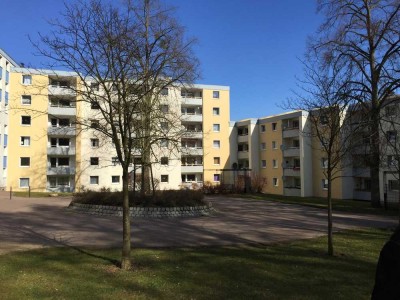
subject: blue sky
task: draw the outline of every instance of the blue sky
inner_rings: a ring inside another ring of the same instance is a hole
[[[202,79],[197,83],[227,85],[231,87],[231,120],[236,120],[253,117],[255,118],[284,112],[278,105],[293,95],[292,90],[297,88],[295,76],[302,77],[302,67],[299,60],[304,54],[307,37],[315,32],[321,20],[321,16],[316,15],[316,1],[310,0],[163,0],[177,8],[176,15],[181,24],[185,25],[188,36],[195,36],[199,41],[195,51],[201,63]],[[35,37],[38,32],[45,32],[49,29],[45,19],[55,18],[63,6],[63,0],[1,0],[1,6],[7,10],[7,14],[2,14],[1,47],[17,61],[33,67],[40,67],[43,58],[34,56],[28,35]]]

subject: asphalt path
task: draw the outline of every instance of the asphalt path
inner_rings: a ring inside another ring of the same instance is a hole
[[[187,247],[228,245],[265,244],[317,237],[326,234],[327,228],[327,218],[325,210],[296,205],[290,205],[267,201],[260,201],[220,196],[222,197],[206,197],[217,211],[212,216],[200,217],[187,217],[156,219],[140,218],[132,219],[132,247]],[[94,248],[105,248],[120,247],[122,243],[122,219],[118,217],[101,217],[73,212],[65,208],[70,204],[71,197],[24,198],[20,197],[13,197],[10,201],[8,192],[0,192],[0,254],[14,251],[54,246],[68,246]],[[396,226],[398,219],[380,216],[352,214],[346,213],[334,213],[334,230],[338,230],[363,227],[371,227],[384,228]]]

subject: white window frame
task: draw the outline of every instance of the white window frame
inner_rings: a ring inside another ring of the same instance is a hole
[[[220,114],[220,108],[218,107],[213,107],[213,116],[219,116]]]
[[[220,149],[221,145],[220,140],[213,140],[213,148],[218,149]],[[216,146],[216,142],[218,145],[219,146]]]
[[[274,187],[278,187],[279,186],[279,182],[278,178],[273,178],[273,185]]]
[[[272,161],[273,168],[278,168],[278,160],[274,159]]]
[[[32,75],[27,74],[23,74],[22,77],[22,84],[25,85],[32,85]],[[25,83],[25,78],[28,79],[29,77],[29,80],[30,78],[29,83]]]
[[[213,91],[213,99],[219,99],[220,97],[220,92],[218,91]]]
[[[28,178],[24,177],[26,178],[19,178],[19,188],[24,188],[28,189],[30,185],[30,180],[29,176]],[[22,186],[21,184],[22,180],[27,180],[27,183],[29,184]]]
[[[20,139],[20,146],[27,147],[29,147],[31,143],[31,141],[30,136],[21,136]],[[29,144],[25,144],[25,140],[29,140],[28,141]]]
[[[22,95],[21,98],[21,105],[26,106],[28,106],[32,104],[32,96],[30,95]],[[24,100],[26,100],[29,99],[29,103],[24,103]]]
[[[217,124],[213,124],[213,132],[220,132],[220,124],[216,123]],[[217,131],[216,128],[214,127],[218,127]]]
[[[89,184],[92,185],[99,185],[99,176],[90,176],[89,180]],[[95,179],[97,179],[97,183],[92,183],[92,178]]]
[[[266,168],[267,166],[266,160],[261,160],[261,166],[262,168]]]
[[[161,174],[160,177],[160,182],[163,183],[169,183],[169,175],[167,174]],[[164,177],[165,175],[167,180],[165,181],[163,181],[163,175]]]

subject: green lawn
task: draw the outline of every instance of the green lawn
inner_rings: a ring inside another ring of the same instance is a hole
[[[373,208],[369,201],[349,200],[333,199],[333,211],[340,211],[358,213],[373,214],[377,215],[398,216],[399,214],[398,210],[394,209],[385,210],[384,208]],[[241,194],[239,195],[234,195],[239,197],[260,200],[268,200],[283,203],[292,204],[296,204],[327,209],[327,202],[326,198],[308,197],[293,197],[277,195],[267,194]]]
[[[134,249],[133,256],[135,267],[134,271],[122,271],[114,266],[113,261],[119,258],[120,250],[85,250],[86,253],[70,248],[55,248],[8,254],[0,257],[0,291],[1,299],[168,299],[369,299],[373,285],[375,268],[380,249],[390,235],[390,231],[374,229],[357,230],[335,234],[336,257],[326,256],[326,238],[322,238],[272,246],[236,248],[230,247],[156,250]]]

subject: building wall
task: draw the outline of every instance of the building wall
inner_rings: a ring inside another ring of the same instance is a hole
[[[10,172],[8,172],[8,179],[7,188],[15,191],[28,189],[20,187],[20,178],[29,178],[29,184],[32,191],[46,191],[47,156],[47,139],[48,117],[47,113],[48,105],[48,94],[47,90],[48,82],[48,77],[44,75],[32,75],[32,85],[26,85],[22,84],[22,75],[30,75],[30,72],[13,72],[10,76],[11,92],[9,108],[9,154],[8,165]],[[20,157],[30,157],[30,167],[20,167]],[[21,105],[21,99],[22,95],[31,95],[31,105]],[[21,116],[31,116],[31,125],[21,125]],[[30,137],[30,146],[21,146],[21,136]]]
[[[282,179],[283,177],[283,171],[282,167],[283,159],[281,147],[282,143],[282,122],[279,118],[266,118],[260,119],[259,126],[259,137],[260,145],[258,146],[260,155],[260,173],[263,178],[266,178],[266,184],[264,188],[264,193],[283,195],[283,190],[284,184]],[[266,146],[265,150],[260,149],[263,142]],[[262,161],[266,160],[266,167],[262,167]],[[274,177],[278,180],[277,185],[274,185]],[[276,123],[276,127],[274,131],[272,123]],[[276,167],[273,166],[273,160],[276,160]],[[265,127],[265,132],[260,127],[264,125]],[[275,142],[275,148],[273,148],[272,142]]]
[[[230,147],[229,143],[230,129],[229,125],[230,117],[229,88],[216,86],[214,87],[207,87],[203,88],[203,123],[204,139],[203,143],[204,155],[203,161],[204,165],[204,182],[218,183],[213,176],[218,173],[221,181],[223,175],[221,170],[227,168],[231,168],[229,158],[229,153]],[[213,143],[214,139],[220,141],[220,148],[214,148]],[[213,130],[213,124],[220,124],[220,129],[218,133]],[[213,115],[213,108],[219,108],[220,112],[219,116]],[[214,157],[220,157],[220,164],[214,164]],[[213,92],[219,92],[219,98],[213,98]]]

